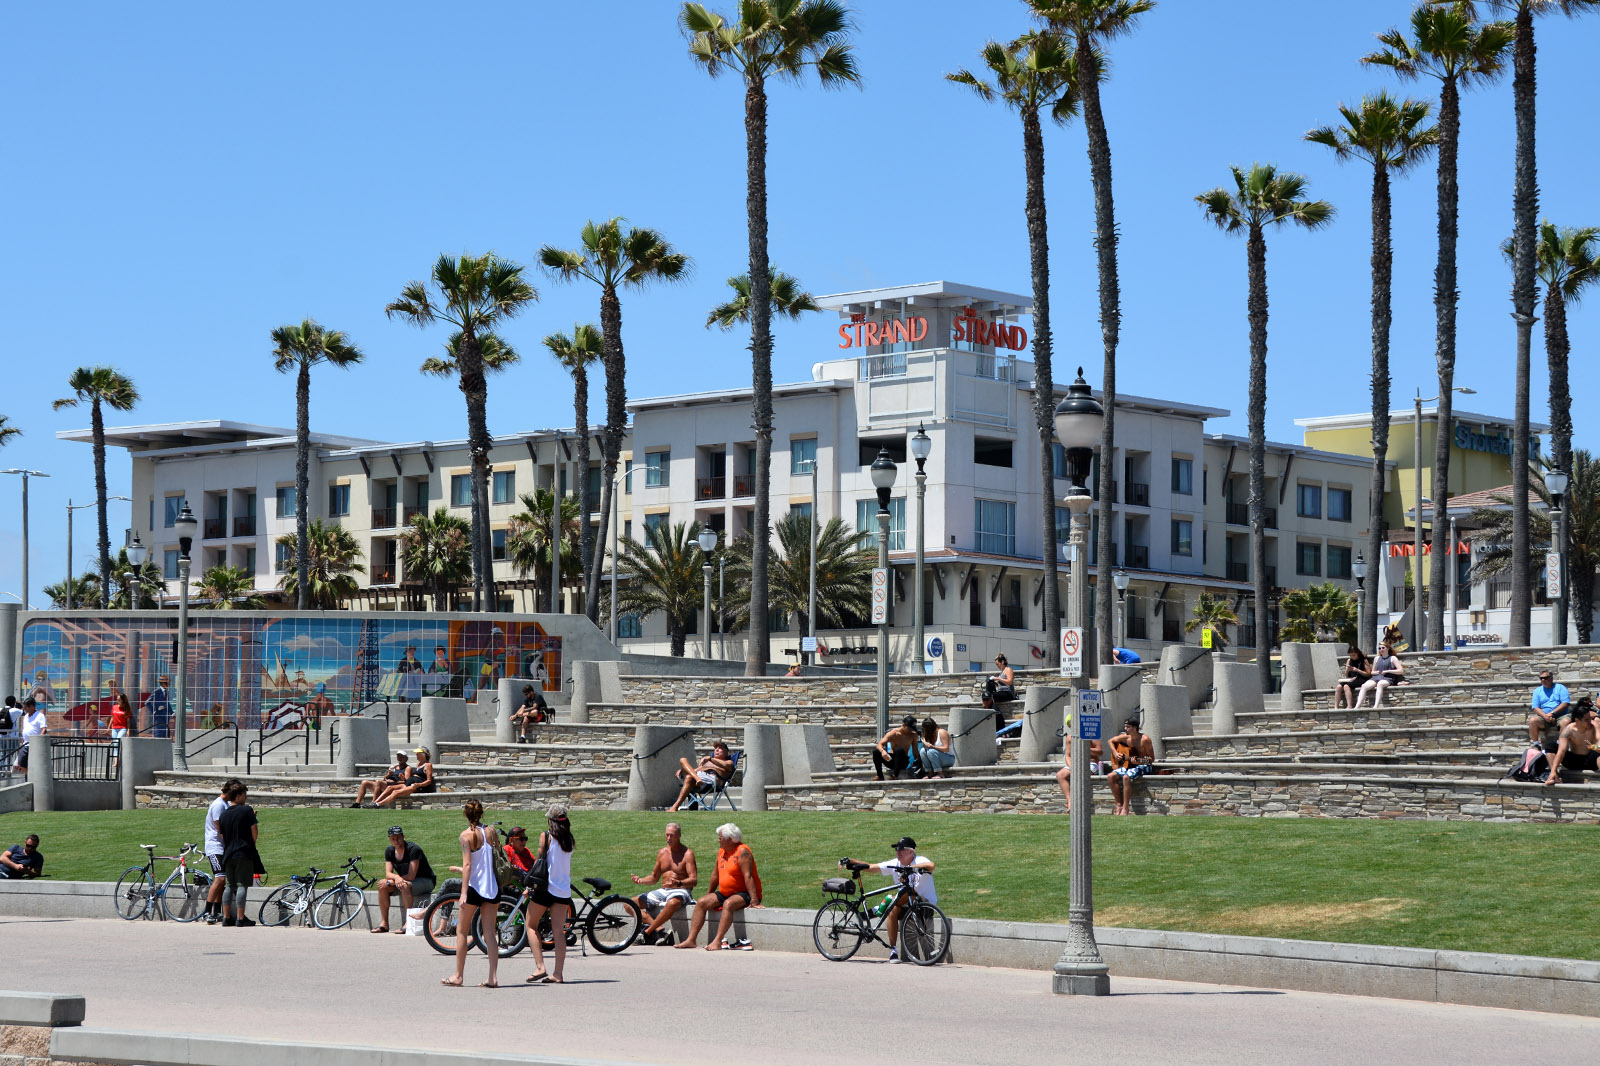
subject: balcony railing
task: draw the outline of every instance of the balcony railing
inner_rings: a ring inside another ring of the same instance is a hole
[[[1149,548],[1145,545],[1129,545],[1127,551],[1127,557],[1125,565],[1136,568],[1149,568]]]
[[[1127,486],[1128,496],[1125,502],[1132,505],[1149,506],[1149,485],[1145,483],[1128,482]]]
[[[419,506],[404,506],[402,514],[402,524],[406,526],[410,526],[415,518],[426,513],[426,508]]]
[[[396,583],[396,565],[392,563],[382,563],[373,565],[371,572],[371,585],[392,585]]]
[[[371,514],[371,529],[385,529],[395,527],[397,522],[397,507],[373,507]]]
[[[733,496],[738,497],[748,497],[755,495],[755,477],[753,474],[735,475]]]
[[[1234,581],[1249,581],[1249,567],[1247,562],[1228,562],[1226,565],[1226,574],[1228,579]]]
[[[1226,507],[1226,522],[1229,524],[1245,526],[1249,526],[1249,516],[1248,505],[1244,503],[1227,502]]]
[[[1000,615],[1000,627],[1007,629],[1026,629],[1023,606],[1016,603],[1001,604]]]
[[[696,478],[696,498],[702,500],[725,499],[726,490],[726,478],[721,476],[713,477]]]
[[[203,539],[220,539],[226,537],[226,520],[222,518],[206,518],[204,522]]]
[[[248,537],[256,535],[256,517],[252,515],[234,517],[233,524],[233,537]]]

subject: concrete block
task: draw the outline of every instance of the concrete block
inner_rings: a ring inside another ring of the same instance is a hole
[[[744,726],[744,747],[740,762],[743,776],[741,796],[744,810],[763,811],[767,809],[766,786],[785,784],[780,732],[778,723],[752,723]]]
[[[1241,713],[1259,713],[1264,711],[1264,698],[1260,688],[1258,669],[1255,663],[1222,663],[1217,666],[1216,701],[1213,710],[1212,732],[1214,736],[1231,735],[1237,733],[1236,716]]]
[[[1304,709],[1303,693],[1316,687],[1312,656],[1312,644],[1297,642],[1284,642],[1281,647],[1282,676],[1280,709],[1287,711],[1299,711]]]
[[[1169,736],[1188,735],[1191,731],[1191,716],[1186,688],[1178,685],[1144,684],[1140,690],[1141,719],[1143,731],[1151,737],[1155,756],[1158,760],[1165,757],[1165,738]]]
[[[1213,682],[1213,657],[1207,650],[1196,645],[1170,645],[1163,648],[1157,675],[1157,684],[1183,686],[1188,694],[1189,708],[1193,710],[1204,706],[1209,698]]]
[[[957,766],[973,766],[992,765],[997,762],[997,746],[995,742],[994,711],[980,706],[958,706],[951,709],[949,730]]]
[[[81,996],[0,991],[0,1025],[43,1027],[74,1026],[82,1025],[85,1015],[85,999]]]
[[[423,697],[421,702],[420,745],[428,749],[431,757],[438,759],[440,741],[457,742],[466,742],[470,740],[470,734],[467,703],[464,699],[451,697]]]
[[[1103,712],[1106,730],[1112,733],[1120,731],[1123,720],[1139,711],[1142,669],[1135,665],[1100,665],[1096,684],[1103,694]]]
[[[167,771],[173,769],[173,743],[169,738],[129,737],[121,740],[120,751],[121,764],[119,772],[122,810],[132,810],[137,808],[136,789],[154,784],[156,771]]]
[[[1348,654],[1349,646],[1342,643],[1320,643],[1310,645],[1312,661],[1313,688],[1332,689],[1343,675],[1343,663]]]
[[[505,678],[498,682],[496,711],[494,720],[496,743],[512,743],[515,735],[511,717],[522,705],[524,698],[523,690],[525,686],[531,685],[538,689],[543,683],[533,678]]]
[[[1024,710],[1019,761],[1027,763],[1049,761],[1049,757],[1063,750],[1062,730],[1066,711],[1076,697],[1077,689],[1065,686],[1030,685],[1024,692]]]
[[[633,664],[617,660],[604,660],[596,663],[599,680],[600,692],[600,702],[609,703],[623,703],[625,699],[622,689],[621,677],[634,674]],[[594,699],[591,692],[590,700]]]
[[[32,785],[28,783],[23,783],[0,788],[0,814],[22,812],[30,812],[34,810]]]
[[[694,731],[689,727],[640,724],[635,728],[633,754],[628,783],[627,810],[644,810],[669,806],[677,796],[680,784],[675,774],[680,768],[679,760],[685,758],[695,762]]]
[[[47,812],[56,810],[52,762],[50,746],[51,738],[46,734],[38,734],[28,739],[28,764],[27,779],[33,790],[35,812]]]
[[[820,724],[779,724],[779,728],[784,784],[810,784],[814,773],[833,772],[836,767],[832,748],[828,741],[827,726]]]
[[[365,764],[388,764],[391,757],[388,741],[389,733],[385,719],[354,716],[331,719],[330,736],[338,739],[335,754],[335,771],[338,777],[349,778],[359,777],[358,766]],[[436,749],[430,748],[430,754]]]
[[[590,721],[588,705],[592,702],[601,702],[601,689],[598,663],[591,661],[580,661],[572,665],[572,691],[567,720],[576,723],[586,723]]]

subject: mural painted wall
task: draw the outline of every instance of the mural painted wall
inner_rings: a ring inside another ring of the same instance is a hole
[[[346,713],[380,700],[415,701],[428,694],[473,699],[486,688],[492,694],[500,678],[523,676],[542,680],[546,692],[560,688],[562,640],[535,621],[517,620],[515,616],[412,618],[390,614],[225,612],[198,612],[190,616],[188,690],[191,724],[201,728],[233,722],[246,729],[293,724],[309,713]],[[141,733],[170,734],[178,621],[172,613],[138,613],[98,616],[75,615],[26,621],[20,638],[23,688],[46,708],[52,723],[82,734],[102,731],[119,693],[126,692],[138,712]]]

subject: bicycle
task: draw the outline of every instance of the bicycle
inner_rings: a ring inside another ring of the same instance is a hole
[[[574,886],[576,900],[564,931],[568,946],[579,946],[579,928],[585,941],[602,954],[617,954],[627,949],[638,936],[642,927],[642,919],[633,899],[610,891],[612,884],[603,878],[582,878],[594,890],[592,894]],[[527,885],[520,891],[502,891],[497,900],[496,926],[501,957],[514,956],[527,945],[526,914],[534,889]],[[538,931],[543,950],[553,950],[556,943],[548,911],[541,919]],[[472,933],[474,945],[485,952],[479,927],[475,923]]]
[[[904,958],[919,965],[934,965],[948,953],[951,931],[950,919],[934,904],[916,894],[910,883],[916,871],[905,867],[896,871],[897,884],[867,893],[861,889],[861,873],[869,864],[840,861],[840,865],[851,870],[854,878],[827,878],[822,887],[825,894],[833,896],[818,909],[813,924],[813,940],[820,954],[831,961],[846,961],[869,939],[894,950],[896,946],[879,935],[891,912],[905,902],[900,919],[900,952]],[[868,902],[875,897],[886,897],[876,908]]]
[[[213,877],[209,872],[189,869],[187,858],[198,851],[197,845],[184,843],[176,856],[155,856],[156,845],[140,845],[147,853],[147,862],[140,866],[130,866],[121,875],[114,890],[114,908],[119,916],[129,921],[144,917],[154,917],[158,907],[165,918],[181,923],[193,922],[204,913],[206,896]],[[178,867],[157,887],[155,865],[158,860],[178,862]]]
[[[329,930],[341,928],[349,923],[366,908],[364,890],[374,884],[377,879],[364,877],[359,868],[360,855],[349,859],[342,867],[343,873],[332,879],[336,884],[316,898],[313,909],[313,920],[318,929]],[[362,881],[360,889],[349,882],[353,879]]]
[[[291,876],[287,883],[273,890],[262,903],[258,915],[258,923],[264,927],[284,927],[297,917],[309,923],[316,896],[316,885],[323,883],[331,883],[335,878],[322,876],[323,870],[312,866],[308,874]]]

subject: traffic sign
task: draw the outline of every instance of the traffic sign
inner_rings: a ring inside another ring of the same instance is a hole
[[[1084,629],[1080,627],[1064,627],[1061,631],[1061,640],[1060,669],[1062,677],[1075,678],[1083,677],[1083,658]]]
[[[1213,646],[1213,632],[1209,626],[1204,626],[1202,630],[1201,646],[1206,649],[1211,649]]]
[[[940,637],[933,637],[928,639],[926,646],[927,657],[936,659],[942,658],[944,650],[944,646]]]
[[[871,574],[871,625],[886,625],[888,621],[889,593],[888,567],[874,567]]]
[[[1562,558],[1559,552],[1551,552],[1546,555],[1545,565],[1546,597],[1552,599],[1559,599],[1562,595]]]
[[[1084,740],[1100,740],[1102,733],[1102,693],[1097,690],[1082,690],[1079,695],[1079,707],[1075,722],[1076,728],[1076,738]]]

